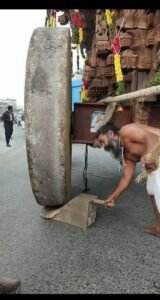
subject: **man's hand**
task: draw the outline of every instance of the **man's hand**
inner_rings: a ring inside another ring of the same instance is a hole
[[[104,205],[107,207],[114,207],[115,206],[115,202],[116,200],[114,196],[110,196],[104,201]]]
[[[144,165],[145,168],[147,172],[151,173],[152,172],[156,170],[157,168],[157,166],[155,162],[148,162],[147,164],[147,161]]]
[[[157,166],[155,162],[153,161],[147,162],[146,157],[145,155],[141,160],[142,166],[145,168],[148,173],[150,173],[156,170],[157,168]]]
[[[107,207],[114,207],[115,205],[115,203],[119,197],[127,188],[131,182],[132,179],[134,174],[136,163],[136,162],[125,159],[126,165],[124,168],[122,177],[121,178],[118,185],[112,194],[104,201],[104,205]]]

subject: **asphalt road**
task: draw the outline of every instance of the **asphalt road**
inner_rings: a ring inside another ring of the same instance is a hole
[[[0,275],[21,278],[21,294],[127,294],[156,294],[160,291],[153,287],[154,282],[160,282],[160,239],[143,233],[143,227],[153,223],[153,213],[150,200],[146,193],[145,185],[137,185],[134,181],[130,187],[121,197],[113,209],[98,207],[96,221],[89,229],[85,230],[55,221],[46,220],[40,217],[42,207],[37,204],[32,192],[28,173],[24,134],[24,130],[15,125],[11,149],[6,147],[4,137],[4,130],[0,122],[0,202],[1,206],[0,213]],[[118,163],[102,150],[89,148],[89,158],[88,175],[90,190],[89,194],[94,194],[103,199],[114,189],[120,177],[118,169]],[[81,193],[84,187],[82,173],[84,165],[84,145],[73,144],[72,173],[72,197]]]

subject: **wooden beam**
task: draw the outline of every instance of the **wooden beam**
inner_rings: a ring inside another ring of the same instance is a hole
[[[156,95],[160,94],[160,85],[155,86],[151,87],[136,91],[118,96],[113,97],[109,97],[102,99],[96,103],[105,103],[118,102],[122,101],[131,100],[142,97],[145,97],[151,95]]]

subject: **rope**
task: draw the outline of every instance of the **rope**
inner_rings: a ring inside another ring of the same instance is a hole
[[[96,103],[105,103],[118,102],[123,101],[130,100],[142,97],[144,97],[152,95],[156,95],[160,94],[160,85],[156,85],[158,86],[151,87],[144,89],[128,93],[113,97],[109,97],[102,99]]]
[[[125,20],[125,17],[124,17],[121,23],[120,28],[117,35],[119,36],[117,37],[119,37],[121,29]]]

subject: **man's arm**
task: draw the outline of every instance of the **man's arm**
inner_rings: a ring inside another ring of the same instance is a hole
[[[17,124],[18,122],[17,123],[17,118],[15,117],[13,113],[12,114],[13,122]]]
[[[10,120],[9,114],[6,110],[6,112],[4,112],[2,116],[2,120],[5,122],[9,122]]]
[[[129,160],[126,160],[126,166],[124,167],[124,171],[122,176],[117,187],[113,193],[105,200],[105,206],[111,207],[115,206],[115,202],[119,197],[127,188],[131,182],[135,171],[136,164],[137,163]]]

